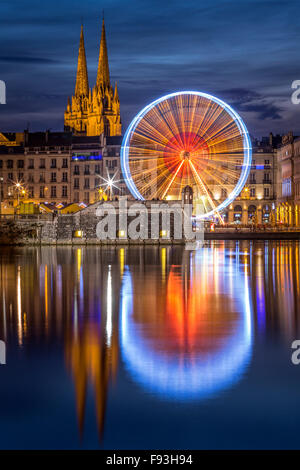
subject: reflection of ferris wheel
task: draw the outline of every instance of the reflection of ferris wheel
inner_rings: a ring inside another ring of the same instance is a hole
[[[236,198],[244,186],[250,169],[252,152],[250,139],[245,124],[235,111],[228,105],[217,98],[207,94],[193,91],[185,91],[167,95],[146,106],[132,121],[124,137],[121,153],[122,170],[127,184],[133,196],[141,200],[148,199],[179,200],[186,185],[192,187],[194,200],[202,205],[203,218],[217,214]]]

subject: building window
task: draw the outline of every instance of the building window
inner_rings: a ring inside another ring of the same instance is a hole
[[[79,178],[74,178],[74,189],[79,189]]]
[[[250,197],[255,197],[256,195],[256,189],[254,188],[250,188]]]
[[[90,182],[89,178],[86,178],[84,181],[84,187],[85,189],[89,189],[90,187]]]
[[[75,175],[79,175],[80,173],[79,169],[79,165],[75,165],[74,168],[74,173]]]
[[[51,168],[56,168],[56,159],[51,159]]]
[[[269,198],[270,196],[270,189],[268,188],[264,188],[264,198]]]
[[[19,169],[24,168],[24,160],[18,160],[18,162],[17,166]]]
[[[85,192],[84,195],[84,202],[87,204],[89,204],[89,199],[90,197],[89,192]]]
[[[101,165],[97,164],[95,166],[95,173],[98,173],[99,175],[100,171],[100,166]]]
[[[62,168],[68,168],[68,159],[67,158],[63,158],[63,161]]]
[[[62,176],[62,180],[63,182],[67,182],[68,180],[68,173],[67,172],[63,172]]]
[[[62,197],[67,197],[68,193],[67,195],[67,186],[62,186]]]
[[[255,173],[250,173],[250,183],[256,183],[256,177]]]
[[[13,173],[8,173],[8,180],[13,181],[14,177],[13,179]]]
[[[8,169],[12,169],[13,167],[13,160],[7,160],[7,167]]]
[[[84,165],[84,173],[85,175],[89,175],[90,173],[90,169],[89,165]]]
[[[56,172],[52,172],[51,175],[51,182],[56,182]]]
[[[31,185],[28,189],[28,194],[29,198],[34,198],[34,189]]]
[[[23,180],[24,176],[24,173],[19,172],[18,175],[18,181],[19,181]]]
[[[51,198],[56,198],[56,186],[51,186]]]
[[[29,159],[28,168],[29,169],[34,169],[34,159]]]
[[[264,173],[264,182],[270,182],[270,174],[268,173]]]
[[[31,174],[28,174],[28,181],[29,183],[33,183],[34,181],[34,179],[33,174],[29,173]]]
[[[282,195],[286,197],[291,196],[292,191],[291,178],[286,178],[288,179],[284,179],[282,183]]]
[[[3,166],[3,160],[0,160],[0,167],[2,170]]]
[[[44,186],[41,186],[40,189],[40,198],[44,198],[45,196],[45,190]]]
[[[45,160],[46,159],[42,158],[40,160],[40,169],[45,169]]]

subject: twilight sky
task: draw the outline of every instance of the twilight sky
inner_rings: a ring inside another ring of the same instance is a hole
[[[291,83],[300,78],[300,16],[298,0],[175,0],[58,0],[43,2],[36,0],[0,0],[0,79],[7,83],[7,105],[0,105],[0,131],[23,130],[29,124],[30,130],[63,130],[63,114],[68,96],[74,92],[81,19],[83,17],[90,87],[94,86],[96,75],[101,30],[102,8],[105,12],[105,17],[111,79],[118,82],[124,133],[133,116],[152,100],[170,92],[189,89],[207,92],[215,95],[231,104],[242,116],[250,133],[255,136],[267,135],[270,131],[282,133],[292,130],[300,135],[300,105],[291,104]]]

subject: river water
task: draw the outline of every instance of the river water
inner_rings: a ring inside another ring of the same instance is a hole
[[[204,247],[196,251],[189,251],[181,247],[83,247],[1,248],[0,253],[0,339],[6,344],[6,364],[0,366],[0,447],[8,449],[72,449],[76,448],[145,449],[300,448],[300,367],[291,362],[291,343],[300,337],[300,319],[299,242],[219,241],[206,243]]]

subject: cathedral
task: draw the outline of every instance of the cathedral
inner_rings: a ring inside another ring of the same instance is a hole
[[[84,41],[83,26],[81,26],[81,31],[78,58],[77,74],[76,78],[75,93],[71,98],[68,98],[67,108],[64,115],[64,125],[66,131],[71,131],[75,134],[79,135],[94,136],[102,134],[109,136],[117,136],[122,134],[121,128],[120,107],[117,86],[113,89],[110,82],[108,58],[104,20],[103,18],[98,67],[96,83],[92,90],[89,87],[87,66]]]

